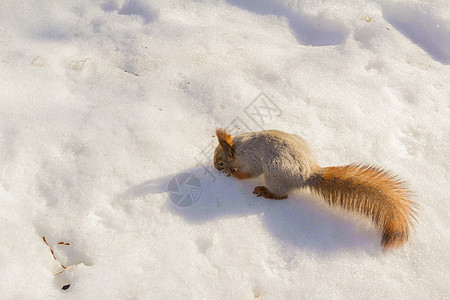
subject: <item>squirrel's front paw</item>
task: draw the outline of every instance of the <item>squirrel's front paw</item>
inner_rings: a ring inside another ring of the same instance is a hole
[[[256,186],[253,192],[258,197],[264,197],[266,198],[278,200],[285,199],[288,197],[286,196],[281,196],[275,195],[268,190],[267,187],[263,186]]]

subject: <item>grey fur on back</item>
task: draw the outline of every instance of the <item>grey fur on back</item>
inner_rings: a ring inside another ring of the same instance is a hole
[[[264,173],[267,187],[269,190],[278,195],[287,195],[291,190],[304,186],[306,180],[314,173],[318,172],[320,169],[310,149],[305,140],[295,134],[291,134],[275,130],[268,130],[259,132],[243,133],[233,138],[235,150],[236,166],[244,172],[256,175]]]

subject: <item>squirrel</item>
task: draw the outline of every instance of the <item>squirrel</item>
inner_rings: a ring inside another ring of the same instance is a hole
[[[329,205],[342,207],[347,210],[358,212],[370,217],[375,225],[382,231],[382,237],[381,244],[384,250],[398,247],[407,242],[409,235],[409,228],[415,217],[415,203],[409,199],[411,193],[405,186],[404,182],[399,180],[398,177],[380,168],[370,165],[356,164],[334,167],[319,167],[306,141],[297,135],[275,130],[267,130],[256,132],[242,133],[232,138],[224,129],[218,128],[216,134],[219,143],[214,152],[214,165],[217,170],[239,179],[245,179],[255,177],[264,174],[266,186],[256,186],[253,192],[258,197],[263,197],[276,200],[285,199],[293,189],[306,188],[324,198]]]

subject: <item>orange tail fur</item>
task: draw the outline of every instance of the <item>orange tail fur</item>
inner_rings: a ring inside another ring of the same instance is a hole
[[[347,166],[323,168],[320,172],[313,176],[308,184],[312,191],[320,195],[332,206],[338,206],[348,210],[355,211],[371,217],[372,221],[382,230],[382,239],[381,243],[384,249],[398,247],[407,242],[409,234],[409,227],[412,221],[415,217],[414,202],[408,199],[410,192],[398,178],[379,168],[371,166],[353,164]]]

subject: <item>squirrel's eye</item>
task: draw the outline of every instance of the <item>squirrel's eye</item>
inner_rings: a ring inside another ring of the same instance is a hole
[[[219,166],[222,167],[224,166],[224,163],[223,162],[219,162]]]

